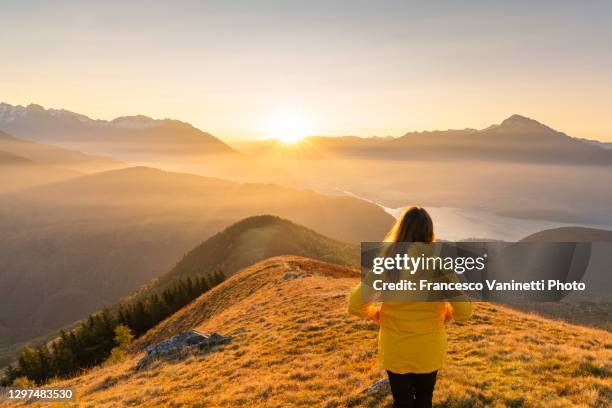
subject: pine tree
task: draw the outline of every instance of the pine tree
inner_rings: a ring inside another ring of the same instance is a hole
[[[22,376],[26,376],[37,383],[42,376],[40,364],[40,360],[38,358],[36,350],[31,347],[25,347],[22,351],[18,360],[17,367],[18,375]]]
[[[158,323],[163,320],[166,316],[167,311],[166,310],[166,306],[157,294],[153,294],[150,298],[147,305],[147,311],[150,317],[150,321],[152,326],[156,325]]]
[[[38,359],[39,369],[40,371],[37,377],[30,377],[38,384],[42,384],[55,375],[53,371],[52,357],[46,344],[42,344],[36,348],[36,358]]]
[[[121,324],[116,326],[114,332],[115,334],[114,341],[116,345],[111,351],[109,361],[112,363],[116,363],[125,360],[126,351],[134,336],[132,334],[130,328]]]

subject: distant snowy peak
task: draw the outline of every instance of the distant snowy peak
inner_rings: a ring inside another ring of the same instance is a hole
[[[63,109],[46,109],[42,106],[37,104],[30,104],[26,106],[16,105],[12,105],[5,103],[0,103],[0,124],[9,124],[18,121],[33,118],[41,119],[51,121],[58,121],[69,124],[95,128],[106,128],[129,129],[139,130],[142,129],[148,129],[160,126],[192,126],[187,123],[171,119],[154,119],[144,115],[128,116],[119,117],[110,121],[98,119],[93,119],[85,115],[73,112]]]
[[[186,126],[191,127],[191,125],[187,123],[172,119],[154,119],[144,115],[138,115],[134,116],[127,116],[119,117],[110,121],[110,124],[118,128],[127,129],[147,129],[160,126]]]
[[[171,119],[154,119],[145,115],[123,116],[111,120],[93,119],[85,115],[62,109],[47,109],[39,105],[15,106],[5,103],[0,103],[0,130],[21,139],[59,146],[92,154],[108,156],[127,161],[142,161],[154,157],[158,160],[162,156],[166,155],[174,157],[181,155],[236,154],[233,149],[214,136],[187,123]]]
[[[2,102],[0,105],[0,122],[4,122],[7,123],[12,122],[21,117],[25,116],[26,112],[26,108],[22,106],[14,106]]]
[[[517,114],[513,114],[498,125],[493,125],[486,129],[485,130],[497,129],[516,132],[534,132],[557,133],[561,133],[549,127],[536,120]]]

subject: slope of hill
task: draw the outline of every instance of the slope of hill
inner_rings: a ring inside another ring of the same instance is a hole
[[[14,137],[4,132],[0,131],[0,150],[6,152],[14,154],[46,166],[52,166],[86,173],[102,171],[126,167],[126,164],[113,159],[102,157],[87,155],[80,152],[61,148],[54,146],[22,140]]]
[[[592,228],[576,227],[563,227],[561,228],[549,229],[535,233],[524,238],[520,241],[527,242],[605,242],[612,241],[612,231]]]
[[[386,375],[377,363],[376,350],[377,326],[347,315],[346,308],[347,292],[358,280],[358,270],[297,257],[276,257],[248,267],[167,319],[133,345],[133,354],[124,362],[91,370],[74,379],[54,382],[54,386],[74,386],[81,405],[101,407],[130,406],[210,406],[220,407],[259,406],[381,407],[390,405],[390,395],[385,388],[371,394],[364,393],[365,389]],[[469,323],[448,325],[449,359],[439,375],[433,402],[441,407],[523,406],[528,407],[603,407],[612,404],[609,379],[611,374],[612,342],[609,333],[548,320],[502,307],[481,303],[475,305],[475,315]],[[200,331],[214,331],[224,334],[233,333],[232,341],[210,353],[157,361],[147,369],[139,371],[134,369],[144,347],[178,333],[196,328]]]
[[[328,238],[312,230],[275,216],[262,215],[247,218],[236,223],[210,238],[187,253],[172,270],[145,287],[143,292],[162,289],[169,283],[177,279],[200,276],[204,273],[220,270],[229,277],[239,270],[255,263],[271,257],[283,255],[298,255],[336,264],[351,265],[359,265],[360,250],[358,245],[345,243]]]
[[[110,305],[147,282],[170,270],[180,257],[208,237],[239,220],[256,214],[272,214],[284,217],[336,239],[355,242],[380,239],[394,219],[376,206],[353,198],[324,196],[310,191],[294,190],[273,185],[236,183],[192,175],[173,173],[147,168],[131,168],[86,176],[73,180],[0,197],[0,301],[0,326],[4,332],[0,339],[0,348],[50,332],[81,318],[105,305]],[[250,232],[249,238],[260,233],[263,240],[267,233],[273,241],[275,227]],[[236,257],[237,268],[243,264]],[[339,261],[331,255],[327,259]]]
[[[78,177],[81,173],[71,170],[44,165],[13,153],[0,150],[0,194],[44,184],[67,180],[68,179]]]
[[[10,166],[29,165],[34,163],[27,159],[8,152],[0,151],[0,166]]]
[[[88,152],[108,155],[125,160],[141,160],[153,157],[182,155],[231,154],[236,152],[209,133],[203,132],[187,123],[169,119],[157,120],[142,115],[120,117],[110,121],[92,119],[84,115],[61,109],[46,109],[39,105],[31,104],[25,107],[0,103],[0,128],[17,136],[36,141],[56,144]]]

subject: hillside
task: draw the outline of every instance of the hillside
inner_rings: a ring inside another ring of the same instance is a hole
[[[210,238],[187,253],[172,270],[145,287],[141,292],[147,293],[153,290],[161,290],[170,282],[188,277],[194,277],[219,270],[229,277],[241,269],[271,257],[283,255],[297,255],[336,264],[359,265],[359,245],[349,244],[328,238],[312,230],[275,216],[263,215],[246,218],[236,223]]]
[[[8,152],[0,151],[0,166],[12,166],[27,165],[32,164],[32,161],[27,159]]]
[[[612,241],[612,231],[600,229],[579,227],[564,227],[560,228],[550,229],[535,233],[522,239],[523,242],[608,242]]]
[[[0,129],[22,138],[35,141],[54,144],[91,153],[108,155],[129,161],[186,155],[191,156],[215,154],[234,154],[235,151],[215,137],[194,127],[187,123],[169,119],[160,120],[141,115],[119,117],[110,121],[93,119],[81,114],[62,109],[46,109],[40,105],[32,104],[25,106],[0,103]]]
[[[78,177],[81,173],[71,170],[54,167],[37,163],[25,157],[17,155],[13,153],[0,150],[0,194],[44,184],[67,180],[71,178]]]
[[[27,159],[42,165],[71,170],[86,173],[90,173],[121,168],[126,166],[126,164],[110,158],[89,155],[76,151],[45,144],[28,141],[16,138],[0,130],[0,151],[10,153]]]
[[[364,407],[389,406],[390,396],[385,388],[368,396],[362,391],[386,375],[378,366],[376,355],[377,326],[347,315],[346,309],[347,293],[357,282],[358,270],[296,257],[276,257],[246,268],[218,287],[205,294],[152,330],[133,345],[133,354],[126,361],[116,365],[97,368],[71,380],[56,382],[52,385],[75,387],[80,403],[86,406],[106,407],[125,406],[200,406],[233,407],[238,405],[276,407],[290,406],[327,407],[341,406]],[[605,407],[612,403],[609,380],[611,374],[612,340],[609,333],[553,321],[487,304],[476,304],[474,318],[467,324],[449,324],[449,358],[439,377],[434,400],[438,407],[528,406],[533,407]],[[233,332],[233,341],[208,354],[198,354],[176,360],[160,360],[147,369],[136,372],[134,368],[146,345],[193,328],[225,334]]]
[[[338,241],[324,236],[312,230],[275,216],[263,215],[246,218],[232,225],[203,242],[191,250],[170,270],[117,303],[106,305],[115,311],[120,307],[127,308],[138,300],[149,298],[154,294],[160,295],[165,289],[176,286],[178,281],[185,282],[188,277],[194,280],[204,277],[210,282],[215,272],[222,271],[225,276],[230,276],[240,269],[271,257],[281,255],[297,255],[338,264],[359,265],[359,246]],[[0,367],[15,359],[19,352],[27,343],[6,348],[0,354]],[[42,339],[37,339],[32,342],[36,344]],[[52,337],[54,333],[49,333],[47,337]],[[7,337],[11,331],[7,329]]]
[[[110,305],[151,280],[170,270],[183,255],[207,238],[245,217],[261,214],[272,214],[286,218],[333,238],[354,243],[364,240],[375,240],[384,235],[394,219],[376,206],[353,198],[324,196],[307,190],[295,190],[267,184],[243,184],[186,174],[173,173],[149,168],[130,168],[81,177],[73,180],[0,197],[0,286],[0,348],[45,334],[81,318],[105,305]]]
[[[78,177],[84,173],[115,169],[125,167],[125,164],[115,160],[102,157],[92,156],[75,151],[59,148],[54,146],[20,140],[0,130],[0,194],[52,183],[64,181]]]

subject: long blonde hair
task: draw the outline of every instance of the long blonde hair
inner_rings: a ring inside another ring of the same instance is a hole
[[[405,210],[403,214],[398,218],[393,226],[385,237],[384,242],[433,242],[435,238],[433,228],[433,222],[430,216],[426,210],[420,207],[412,207]]]

